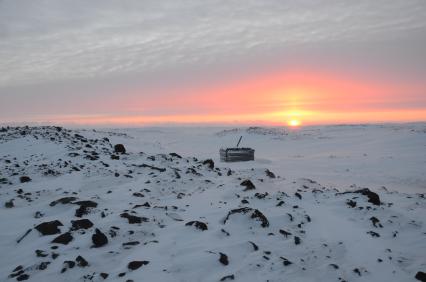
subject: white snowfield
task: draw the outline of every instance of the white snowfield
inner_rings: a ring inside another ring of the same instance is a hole
[[[312,281],[426,281],[426,123],[398,125],[369,125],[309,127],[291,130],[280,128],[162,128],[75,130],[53,127],[0,128],[0,281]],[[255,148],[256,161],[237,163],[219,163],[219,147],[233,146],[242,134],[242,146]]]

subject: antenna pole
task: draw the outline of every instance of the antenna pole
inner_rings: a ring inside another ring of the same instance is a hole
[[[239,140],[236,147],[238,147],[242,139],[242,136],[240,136]]]

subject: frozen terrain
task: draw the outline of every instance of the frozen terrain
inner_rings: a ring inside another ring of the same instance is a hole
[[[164,128],[75,130],[53,127],[0,128],[0,281],[298,281],[426,281],[426,198],[426,123],[400,125],[369,125],[314,127],[289,130],[282,128]],[[219,163],[218,151],[221,146],[233,146],[242,134],[244,146],[256,148],[256,161],[241,163]]]

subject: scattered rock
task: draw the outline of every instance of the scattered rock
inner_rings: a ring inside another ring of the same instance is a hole
[[[249,242],[253,247],[254,251],[258,251],[259,248],[258,247],[254,242],[249,241]]]
[[[13,199],[9,200],[11,201],[5,202],[5,207],[8,208],[13,208],[14,206]]]
[[[207,165],[209,167],[207,168],[214,169],[214,161],[212,159],[208,159],[204,161],[203,160],[203,165]]]
[[[92,235],[92,241],[94,245],[92,246],[96,248],[101,247],[107,244],[108,242],[108,240],[105,234],[103,233],[98,229],[96,229],[95,232],[96,233]]]
[[[352,200],[347,200],[346,204],[352,208],[356,207],[357,204],[358,203]]]
[[[67,269],[71,269],[74,268],[74,267],[76,263],[73,261],[64,261],[63,264],[64,265],[61,271],[61,273],[64,273]]]
[[[191,221],[187,223],[184,225],[189,226],[194,226],[198,229],[202,231],[208,230],[207,224],[203,222],[197,221]]]
[[[63,197],[65,198],[61,198],[51,202],[51,203],[48,205],[52,207],[60,203],[61,204],[69,204],[78,199],[75,197]]]
[[[295,236],[294,239],[295,245],[299,245],[301,243],[301,239],[297,236]]]
[[[220,281],[223,281],[234,280],[235,278],[234,274],[230,275],[228,275],[221,278]]]
[[[73,237],[70,232],[65,232],[67,233],[64,233],[55,238],[51,243],[63,244],[66,245],[73,240]]]
[[[89,264],[83,257],[79,255],[76,259],[77,265],[80,267],[85,267],[89,265]]]
[[[142,217],[131,215],[127,213],[123,213],[119,216],[127,219],[129,224],[133,224],[145,222],[148,222],[149,220],[148,218]]]
[[[369,202],[375,205],[380,206],[381,202],[378,194],[369,190],[368,188],[364,188],[353,192],[354,193],[359,193],[363,195],[368,197],[368,202]]]
[[[267,168],[265,172],[267,176],[274,179],[275,178],[276,178],[275,174],[268,169]]]
[[[31,182],[29,181],[33,180],[28,176],[22,176],[19,178],[21,183]]]
[[[39,270],[45,270],[51,262],[47,261],[43,262],[41,262],[36,268]]]
[[[44,222],[36,226],[35,229],[39,231],[42,235],[52,235],[60,233],[60,231],[58,228],[58,226],[63,226],[63,225],[60,221],[56,220],[48,222]]]
[[[182,156],[178,155],[180,154],[174,153],[170,153],[169,155],[173,157],[175,157],[181,159],[182,159]]]
[[[78,220],[71,220],[72,226],[71,230],[87,229],[92,227],[94,224],[88,219],[82,219]]]
[[[426,282],[426,273],[424,272],[419,271],[415,276],[415,279],[420,280],[418,281]]]
[[[279,232],[281,234],[287,238],[289,236],[293,234],[284,230],[280,229]]]
[[[131,261],[133,262],[129,262],[128,267],[128,269],[133,270],[135,270],[139,268],[144,265],[148,265],[149,263],[149,261]]]
[[[45,251],[41,250],[35,250],[36,256],[39,257],[47,257],[48,255]]]
[[[227,255],[223,253],[219,253],[220,255],[219,262],[223,264],[224,265],[228,265],[229,263],[228,257]]]
[[[126,152],[126,150],[123,144],[116,144],[114,147],[114,153],[116,153],[125,154]]]
[[[251,213],[251,217],[252,219],[256,219],[260,221],[263,228],[269,227],[269,222],[267,218],[259,210],[250,208],[248,207],[244,207],[242,208],[234,209],[228,212],[228,213],[223,223],[226,224],[227,221],[231,215],[237,213],[241,213],[245,214],[247,213]]]
[[[373,226],[377,228],[378,227],[382,228],[383,227],[382,224],[381,224],[379,219],[373,216],[373,217],[370,218],[371,223],[372,221]]]
[[[28,280],[30,276],[27,274],[23,274],[19,276],[15,279],[18,281],[21,281]]]
[[[297,192],[296,191],[295,196],[301,200],[302,198],[301,194]]]
[[[293,263],[286,258],[284,257],[280,257],[283,261],[283,265],[286,266],[293,264]]]
[[[380,237],[380,234],[377,233],[373,231],[368,231],[367,234],[369,234],[373,237],[377,237],[375,238]]]
[[[252,180],[245,180],[239,184],[242,186],[243,186],[247,187],[243,190],[245,191],[254,190],[256,188],[254,184],[250,181]]]
[[[86,201],[82,201],[74,202],[73,204],[79,205],[79,208],[76,210],[75,215],[77,217],[82,217],[83,215],[87,215],[90,211],[91,208],[96,208],[98,204],[97,203],[93,201],[88,200]]]

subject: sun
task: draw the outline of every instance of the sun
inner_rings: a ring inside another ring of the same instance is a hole
[[[299,120],[295,119],[291,119],[288,123],[289,126],[293,127],[297,127],[301,125],[301,122]]]

